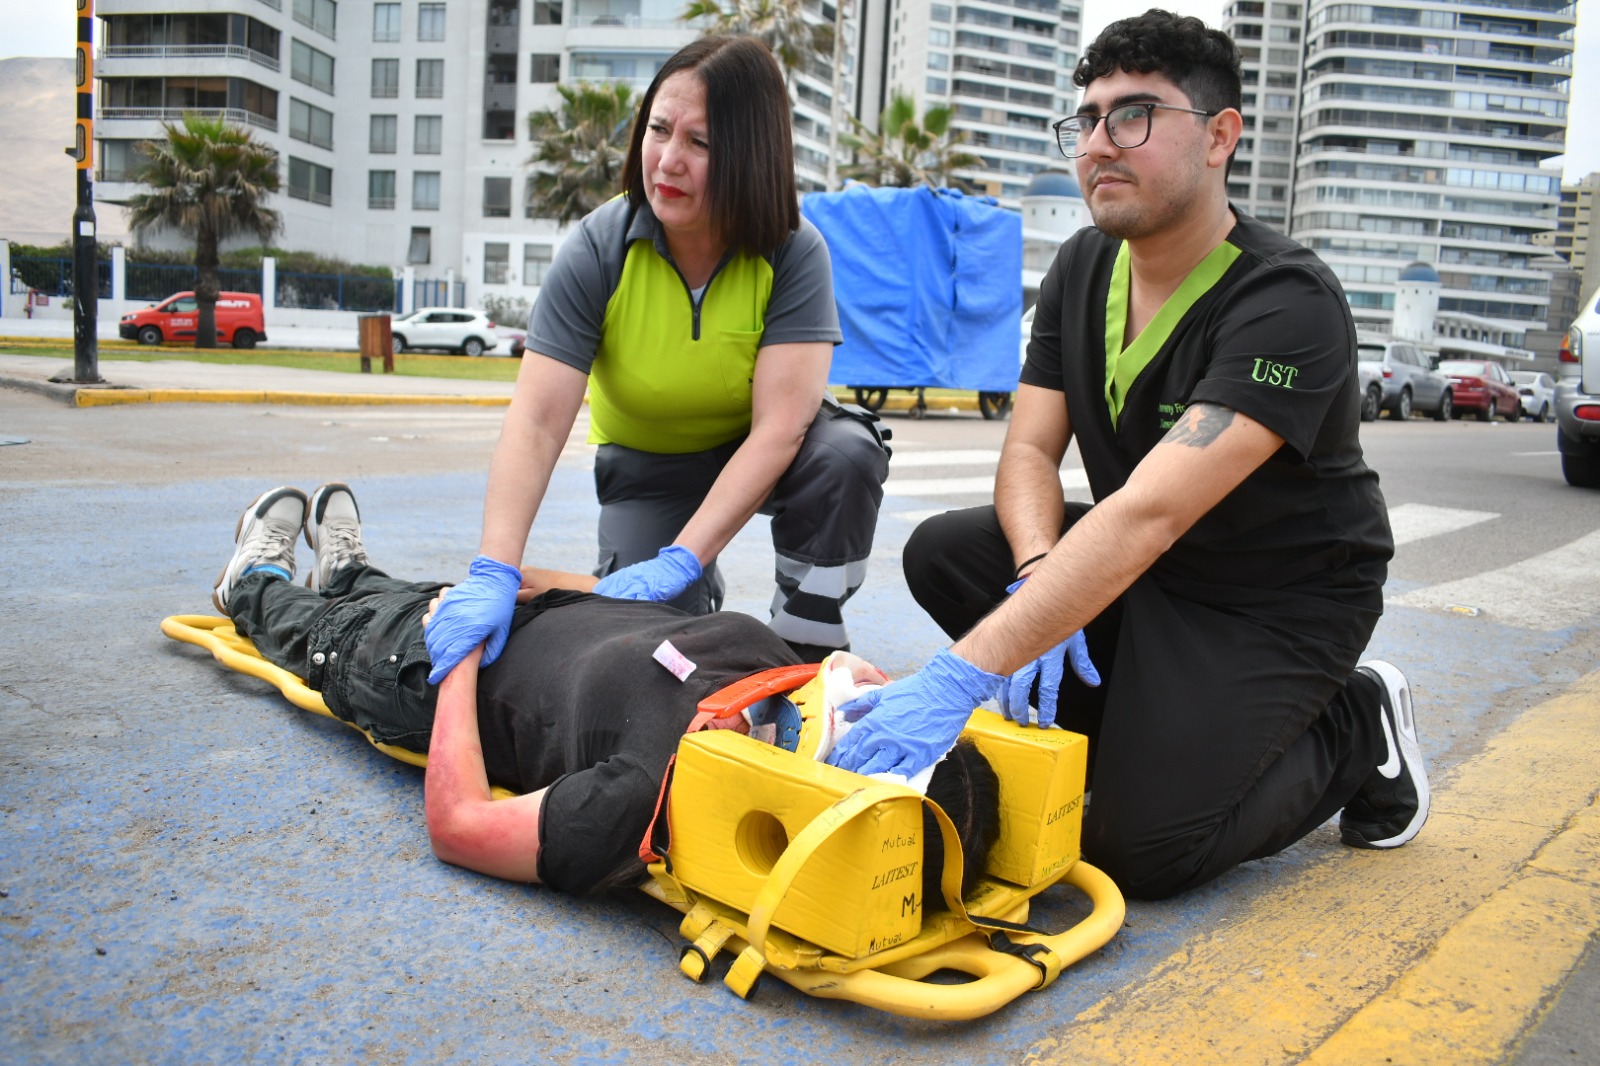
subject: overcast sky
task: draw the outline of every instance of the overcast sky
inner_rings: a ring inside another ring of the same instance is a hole
[[[1600,169],[1600,138],[1575,135],[1579,131],[1600,127],[1600,16],[1592,14],[1600,0],[1579,0],[1579,19],[1571,85],[1568,143],[1573,149],[1565,159],[1564,180],[1571,182]],[[49,0],[31,5],[27,19],[11,17],[0,40],[0,59],[15,56],[73,56],[76,38],[75,5],[67,0]],[[1084,43],[1093,39],[1105,25],[1120,18],[1140,13],[1152,5],[1151,0],[1084,0]],[[1212,25],[1220,25],[1224,0],[1168,0],[1171,9],[1200,18]],[[5,7],[20,4],[22,0],[0,0]]]

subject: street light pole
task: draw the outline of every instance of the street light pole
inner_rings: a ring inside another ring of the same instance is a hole
[[[72,381],[78,383],[98,383],[97,320],[99,288],[96,265],[96,222],[92,194],[93,118],[93,71],[92,66],[93,0],[77,0],[76,100],[77,104],[75,143],[66,151],[76,159],[76,208],[73,215],[74,370]]]
[[[835,16],[832,68],[832,83],[828,162],[826,176],[826,191],[833,192],[839,188],[838,170],[839,130],[842,114],[840,99],[842,90],[845,29],[845,5],[848,0],[834,0],[836,9]]]

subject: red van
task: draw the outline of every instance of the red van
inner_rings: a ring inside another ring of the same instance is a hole
[[[159,304],[123,316],[119,324],[119,335],[125,339],[136,339],[142,344],[153,345],[163,343],[194,343],[198,324],[196,295],[191,291],[176,294]],[[251,293],[221,292],[216,303],[215,316],[216,340],[238,349],[254,348],[257,342],[267,339],[260,295]]]

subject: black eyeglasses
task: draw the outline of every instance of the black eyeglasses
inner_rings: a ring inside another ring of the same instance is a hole
[[[1151,132],[1153,111],[1158,108],[1211,117],[1221,113],[1152,102],[1125,105],[1114,108],[1104,116],[1085,114],[1072,115],[1054,124],[1059,149],[1065,158],[1075,159],[1087,153],[1083,145],[1096,126],[1103,120],[1112,143],[1122,149],[1137,148],[1147,142]]]

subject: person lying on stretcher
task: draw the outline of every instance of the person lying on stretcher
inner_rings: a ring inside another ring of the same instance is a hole
[[[366,731],[375,741],[429,754],[425,783],[426,820],[433,851],[443,861],[491,875],[579,894],[636,885],[648,877],[638,849],[654,814],[668,763],[702,699],[754,673],[799,661],[786,643],[757,619],[734,612],[692,616],[658,603],[592,596],[593,577],[527,568],[512,629],[493,665],[479,669],[480,648],[434,688],[423,629],[448,585],[400,581],[371,566],[362,541],[358,507],[349,486],[331,482],[308,496],[296,488],[273,488],[248,505],[238,521],[234,554],[214,585],[213,601],[268,661],[303,678],[334,714]],[[976,747],[964,740],[934,770],[927,793],[959,828],[969,888],[999,835],[998,779]],[[943,848],[928,812],[923,898],[938,900]],[[302,531],[317,560],[304,586],[295,584],[295,543]],[[888,679],[864,660],[846,658],[855,681],[882,685]],[[491,801],[491,785],[519,794],[514,799]],[[756,706],[749,717],[759,723],[778,708]],[[718,721],[746,732],[745,715]],[[665,641],[678,654],[657,654]]]

